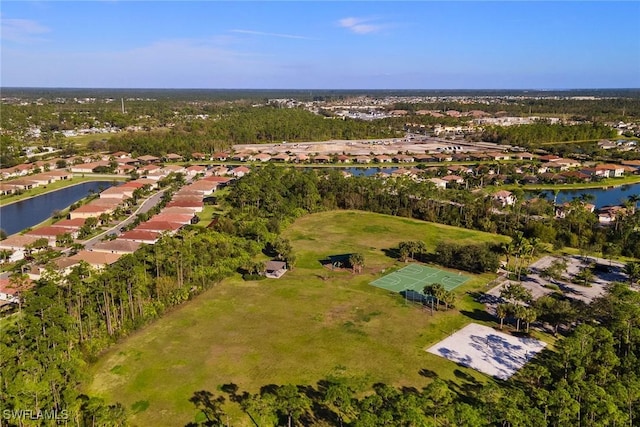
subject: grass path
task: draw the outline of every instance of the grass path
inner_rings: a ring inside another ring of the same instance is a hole
[[[129,411],[133,425],[183,425],[194,419],[196,408],[187,400],[197,391],[205,389],[218,394],[222,384],[235,383],[241,391],[257,392],[262,385],[289,383],[315,385],[320,380],[331,376],[346,378],[356,389],[367,390],[376,382],[420,388],[429,384],[431,372],[462,386],[470,377],[482,382],[490,380],[475,372],[425,352],[425,348],[468,323],[483,310],[481,305],[464,295],[465,291],[482,289],[493,275],[475,276],[457,290],[461,297],[456,309],[433,316],[405,303],[400,296],[369,285],[370,281],[380,276],[382,270],[399,264],[383,252],[403,240],[423,238],[431,250],[440,238],[464,242],[497,241],[504,237],[407,219],[361,212],[336,211],[305,216],[287,229],[284,236],[290,239],[299,259],[296,268],[280,279],[246,283],[239,277],[230,278],[116,345],[88,369],[91,379],[86,385],[86,390],[112,401],[121,401]],[[328,255],[358,251],[365,254],[365,273],[356,275],[346,271],[328,271],[318,261]],[[227,404],[232,425],[249,425],[249,421],[235,404]]]

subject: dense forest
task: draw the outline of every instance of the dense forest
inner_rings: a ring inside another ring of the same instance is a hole
[[[616,130],[603,125],[593,124],[565,125],[559,124],[550,124],[542,121],[536,124],[502,127],[503,126],[493,126],[486,129],[482,134],[482,139],[486,141],[521,146],[529,148],[537,147],[537,144],[549,142],[595,140],[600,139],[615,138],[617,135]]]
[[[515,116],[539,115],[544,117],[553,116],[575,120],[591,120],[596,121],[619,120],[632,120],[640,117],[640,100],[636,97],[611,97],[613,98],[587,100],[583,99],[553,99],[549,98],[511,99],[506,99],[498,103],[468,102],[462,103],[443,100],[438,102],[424,103],[397,103],[393,105],[393,109],[405,109],[412,112],[423,110],[454,110],[462,112],[477,111],[482,111],[492,114],[500,112]]]

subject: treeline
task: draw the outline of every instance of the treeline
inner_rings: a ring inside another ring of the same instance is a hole
[[[640,295],[621,284],[614,284],[607,295],[597,299],[580,313],[577,327],[556,344],[555,351],[546,350],[524,366],[516,375],[505,381],[483,384],[461,370],[454,370],[457,380],[444,380],[428,369],[421,369],[419,373],[434,380],[421,390],[411,387],[395,388],[385,384],[375,384],[372,388],[356,386],[347,378],[329,378],[314,385],[264,385],[258,393],[241,392],[234,383],[221,386],[222,392],[197,391],[189,399],[200,412],[189,426],[224,425],[229,405],[238,405],[256,425],[335,426],[369,427],[376,426],[450,426],[473,427],[495,426],[530,427],[553,426],[636,426],[640,420],[640,342]]]
[[[464,112],[479,110],[491,114],[503,112],[513,116],[546,115],[555,115],[559,117],[574,120],[628,120],[640,117],[640,99],[636,96],[625,96],[619,93],[620,97],[611,97],[594,100],[562,99],[520,99],[504,100],[498,103],[463,102],[442,101],[426,103],[396,103],[389,109],[403,109],[412,112],[423,110],[436,110],[441,111],[454,110]]]
[[[435,251],[435,259],[437,259],[438,263],[448,267],[475,273],[494,272],[500,267],[499,254],[500,249],[489,244],[477,245],[460,245],[452,243],[441,242],[437,244]]]
[[[381,179],[365,177],[345,177],[337,170],[306,170],[267,165],[254,168],[252,172],[237,182],[227,200],[232,209],[227,217],[220,219],[219,227],[239,228],[243,236],[264,241],[271,239],[273,233],[278,233],[283,224],[306,213],[334,209],[354,209],[412,218],[511,236],[521,231],[525,237],[561,248],[566,246],[604,253],[608,256],[640,257],[640,210],[633,209],[633,202],[627,202],[628,210],[618,216],[614,227],[600,227],[595,214],[584,209],[582,200],[574,200],[563,218],[554,218],[554,202],[541,198],[527,203],[521,196],[513,207],[497,209],[491,198],[481,193],[475,194],[465,190],[437,189],[429,182],[416,182],[407,178]]]
[[[617,134],[616,130],[601,124],[578,124],[574,125],[554,124],[550,124],[543,121],[542,122],[525,125],[509,126],[494,126],[486,128],[482,135],[482,139],[486,141],[504,144],[516,145],[526,147],[533,147],[540,143],[562,141],[576,141],[615,138]]]
[[[273,107],[240,107],[226,112],[213,120],[193,120],[175,125],[170,131],[152,132],[146,135],[137,133],[113,136],[109,141],[107,149],[159,155],[171,152],[182,154],[190,154],[195,151],[210,153],[217,150],[229,149],[233,144],[294,142],[299,141],[319,141],[335,139],[358,139],[377,138],[397,136],[395,132],[372,121],[366,121],[346,119],[326,119],[303,109],[280,109]]]

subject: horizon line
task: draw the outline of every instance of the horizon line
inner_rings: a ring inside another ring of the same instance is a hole
[[[640,87],[597,87],[555,88],[551,87],[539,88],[528,87],[518,88],[306,88],[302,87],[298,88],[271,88],[263,87],[247,88],[237,87],[233,88],[213,87],[120,87],[98,86],[5,86],[0,85],[0,89],[71,89],[80,90],[85,89],[148,90],[249,90],[272,91],[285,91],[289,90],[298,91],[566,91],[589,90],[640,90]]]

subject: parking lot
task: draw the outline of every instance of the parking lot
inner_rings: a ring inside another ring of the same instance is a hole
[[[551,266],[554,261],[561,258],[554,256],[545,256],[529,266],[529,274],[523,276],[520,283],[532,293],[534,299],[556,291],[544,286],[549,284],[556,285],[565,296],[589,303],[594,299],[604,294],[607,286],[613,282],[624,282],[628,280],[624,270],[624,264],[600,258],[572,255],[564,257],[568,265],[560,280],[542,277],[544,270]],[[583,269],[597,264],[598,268],[593,268],[594,275],[590,286],[585,286],[578,284],[572,283],[572,279]],[[494,297],[499,297],[500,291],[510,281],[506,281],[490,290],[486,293]]]

